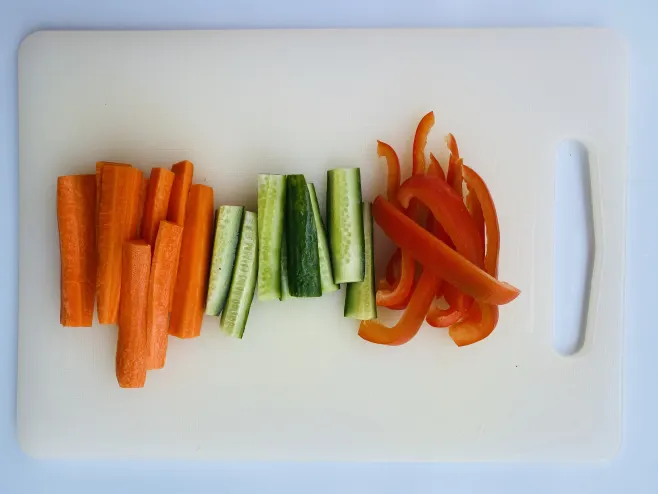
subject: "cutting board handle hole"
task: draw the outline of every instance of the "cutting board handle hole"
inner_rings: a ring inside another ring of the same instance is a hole
[[[568,139],[560,142],[557,148],[555,169],[554,276],[554,312],[553,347],[560,355],[573,355],[580,350],[585,340],[595,251],[595,245],[589,155],[586,147],[580,141]]]

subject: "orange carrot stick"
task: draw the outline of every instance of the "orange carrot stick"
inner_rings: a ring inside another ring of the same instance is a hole
[[[137,220],[138,224],[137,231],[139,238],[143,238],[142,233],[142,227],[143,217],[149,184],[149,178],[144,177],[142,182],[142,186],[140,192],[140,196],[138,209],[137,214]]]
[[[136,388],[143,387],[145,383],[147,367],[146,315],[147,297],[151,259],[151,247],[142,240],[134,240],[123,243],[121,296],[116,361],[116,375],[120,388]]]
[[[177,163],[172,166],[172,170],[175,174],[175,178],[171,189],[170,200],[167,216],[167,220],[180,225],[184,227],[184,223],[186,216],[186,206],[193,176],[193,164],[186,160],[181,162]]]
[[[98,221],[98,240],[97,289],[98,319],[101,324],[113,324],[117,322],[120,295],[121,279],[121,263],[122,247],[124,242],[137,238],[137,217],[143,177],[141,171],[131,167],[120,166],[105,164],[102,171],[101,196]]]
[[[199,336],[203,317],[207,288],[210,255],[212,243],[211,239],[213,231],[214,201],[212,187],[196,184],[191,186],[185,220],[176,282],[169,329],[169,334],[182,338],[190,338]]]
[[[147,189],[141,228],[141,237],[154,249],[158,229],[160,222],[166,220],[172,186],[174,181],[175,173],[164,168],[152,168],[150,178]]]
[[[96,192],[96,180],[94,175],[73,175],[58,177],[57,185],[57,213],[60,247],[61,271],[61,287],[60,324],[69,327],[92,327],[96,284],[96,223],[95,214]]]
[[[168,334],[171,293],[174,289],[176,278],[175,266],[179,257],[183,230],[182,226],[166,221],[161,221],[155,242],[149,281],[146,318],[148,358],[147,363],[148,369],[158,369],[164,367],[168,342]]]
[[[112,165],[130,167],[132,166],[129,164],[110,162],[100,161],[96,163],[96,192],[97,190],[96,199],[96,224],[98,228],[98,216],[100,204],[101,196],[102,172],[104,165]]]

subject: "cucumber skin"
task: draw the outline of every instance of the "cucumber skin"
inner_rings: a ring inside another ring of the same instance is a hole
[[[258,178],[258,209],[259,265],[257,287],[259,301],[267,301],[281,298],[280,274],[281,264],[281,237],[283,233],[283,226],[285,211],[285,199],[286,179],[285,175],[260,174]],[[266,186],[268,192],[272,191],[268,184],[273,184],[282,188],[280,197],[276,197],[270,202],[270,195],[266,194],[264,198],[261,192],[261,188]],[[269,238],[266,233],[273,234],[275,238]]]
[[[364,280],[365,274],[365,268],[363,227],[362,214],[362,199],[360,169],[356,168],[343,169],[342,168],[327,170],[327,184],[326,205],[327,227],[328,241],[330,248],[333,278],[336,284],[356,282]],[[335,195],[339,192],[335,190],[334,177],[348,171],[357,174],[355,186],[358,190],[358,197],[355,197],[355,201],[358,205],[359,211],[354,213],[356,217],[352,219],[355,223],[356,231],[360,241],[360,273],[346,273],[349,269],[345,267],[338,251],[334,247],[334,243],[340,240],[335,238],[335,229],[340,230],[340,218],[335,220]],[[333,224],[338,220],[338,225]]]
[[[205,313],[212,316],[219,316],[227,300],[231,282],[233,269],[237,252],[242,225],[242,219],[244,215],[244,207],[232,206],[222,206],[216,210],[215,219],[215,231],[213,239],[213,245],[212,254]],[[220,241],[219,235],[224,235],[220,229],[220,224],[223,213],[226,218],[226,222],[237,220],[238,225],[234,240],[229,244]],[[215,262],[220,263],[220,256],[225,258],[230,255],[230,273],[213,272],[229,266],[216,266]],[[215,252],[221,247],[220,243],[225,243],[224,247],[230,247],[233,252]],[[228,276],[228,281],[224,283],[219,278],[222,276]],[[229,218],[228,214],[237,215],[239,211],[239,217],[235,218]]]
[[[320,276],[317,233],[309,193],[304,175],[289,175],[286,179],[286,202],[285,225],[286,234],[288,273],[288,282],[291,295],[295,297],[320,297],[322,294]]]
[[[242,339],[246,326],[250,309],[255,293],[257,282],[258,256],[258,242],[257,219],[256,213],[245,211],[243,217],[242,228],[235,261],[235,265],[225,309],[231,307],[232,296],[239,297],[237,303],[244,303],[243,307],[238,307],[237,312],[240,312],[234,319],[236,324],[232,327],[226,327],[226,319],[228,311],[224,310],[221,315],[220,324],[221,330],[230,335]],[[241,250],[240,248],[246,231],[245,228],[247,220],[255,224],[255,228],[253,228],[253,240],[254,246],[253,259],[250,259],[248,275],[252,282],[244,286],[244,290],[248,291],[244,299],[239,298],[244,294],[235,294],[233,291],[233,282],[239,265]]]
[[[364,259],[365,273],[364,280],[360,282],[350,283],[346,284],[346,291],[344,311],[344,316],[361,320],[377,319],[376,290],[375,283],[374,248],[374,224],[371,211],[371,204],[364,202],[362,208],[363,214],[364,236]]]
[[[334,281],[331,260],[331,253],[324,224],[320,213],[318,200],[314,185],[311,182],[307,183],[316,227],[318,242],[318,251],[320,271],[321,287],[323,294],[330,293],[337,291],[340,287]]]

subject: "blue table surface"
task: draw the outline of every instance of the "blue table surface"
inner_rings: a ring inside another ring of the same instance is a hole
[[[330,0],[255,0],[229,1],[115,0],[104,2],[89,0],[0,0],[0,231],[5,232],[0,247],[0,427],[0,493],[129,493],[266,492],[299,493],[413,492],[596,493],[611,492],[658,493],[658,396],[656,390],[658,334],[652,311],[656,304],[658,269],[653,241],[658,241],[658,208],[655,203],[658,166],[654,153],[658,127],[658,64],[655,60],[658,46],[658,2],[647,0],[496,0]],[[629,117],[629,158],[626,308],[624,352],[624,382],[623,447],[613,461],[590,464],[410,464],[135,462],[50,462],[32,460],[23,454],[16,440],[17,294],[17,49],[24,36],[38,29],[183,29],[327,27],[547,27],[551,26],[600,26],[618,29],[629,42],[631,77]]]

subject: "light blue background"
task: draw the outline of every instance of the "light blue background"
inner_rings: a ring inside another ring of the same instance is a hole
[[[658,357],[658,333],[654,311],[658,305],[657,279],[658,210],[656,206],[658,115],[658,1],[568,0],[539,1],[525,0],[488,1],[484,0],[339,0],[316,2],[309,0],[246,0],[233,2],[192,0],[109,0],[0,0],[0,230],[2,234],[0,271],[0,493],[111,493],[282,492],[319,493],[411,492],[600,493],[607,492],[658,493]],[[624,442],[619,456],[610,463],[577,465],[559,464],[319,464],[124,462],[105,463],[37,462],[23,455],[16,441],[15,422],[17,303],[17,119],[16,86],[17,48],[22,38],[34,30],[48,28],[132,28],[345,27],[416,27],[608,26],[620,30],[629,42],[631,63],[629,209],[627,303],[624,367]]]

